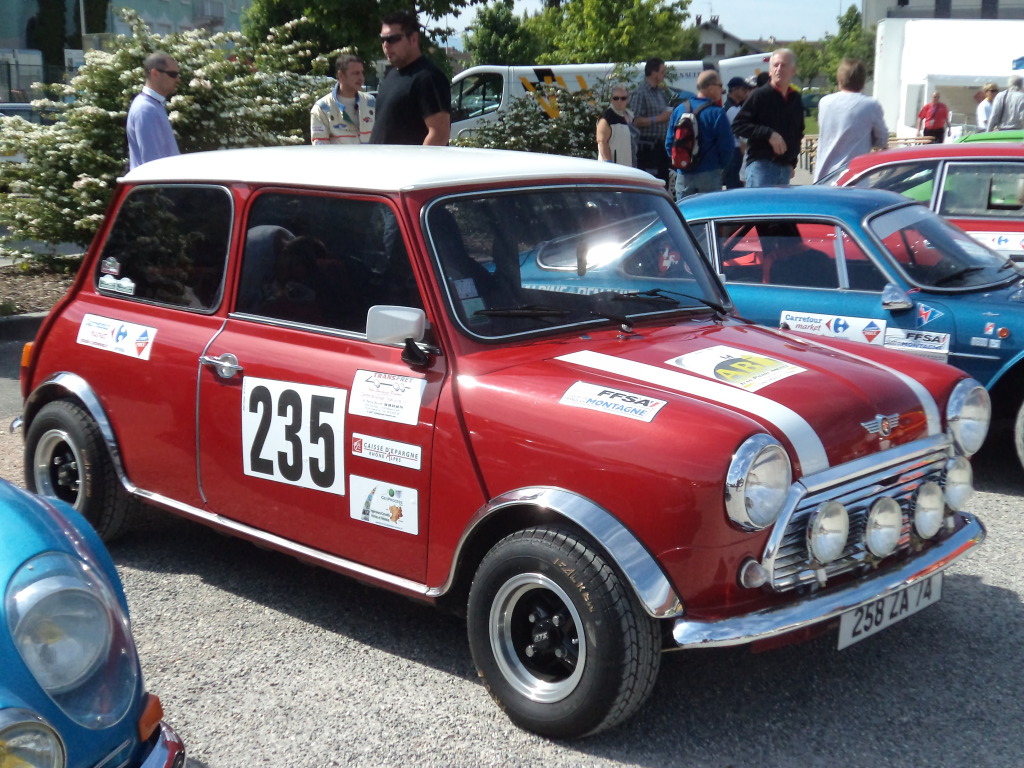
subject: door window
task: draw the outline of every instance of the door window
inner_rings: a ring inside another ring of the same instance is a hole
[[[478,117],[498,109],[501,103],[503,91],[504,79],[502,75],[497,73],[484,73],[467,77],[459,82],[453,96],[453,101],[451,113],[453,122]]]
[[[924,161],[888,164],[865,173],[854,182],[853,186],[884,189],[899,193],[914,200],[928,204],[931,202],[937,165],[937,161]]]
[[[236,311],[275,320],[361,333],[365,332],[367,311],[373,305],[399,305],[423,308],[393,210],[382,202],[309,194],[273,192],[260,195],[251,206],[246,225],[246,238]]]
[[[938,213],[952,217],[990,217],[1019,219],[1024,203],[1024,164],[993,163],[966,163],[948,164],[943,183]]]
[[[739,223],[722,221],[715,226],[724,273],[728,281],[743,282],[756,282],[797,287],[837,288],[839,284],[836,263],[836,226],[824,223],[791,221],[774,219]]]
[[[138,187],[129,192],[120,207],[98,263],[95,279],[99,292],[125,298],[204,311],[216,309],[221,297],[232,219],[232,200],[227,190],[221,187],[179,185]]]

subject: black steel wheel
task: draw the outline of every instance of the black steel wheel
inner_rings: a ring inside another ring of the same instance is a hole
[[[512,534],[499,542],[482,560],[471,587],[467,620],[470,645],[476,667],[493,697],[517,725],[539,734],[559,738],[576,738],[610,728],[634,714],[652,690],[660,663],[660,635],[657,623],[644,612],[631,589],[623,585],[614,570],[585,543],[566,530],[534,528]]]

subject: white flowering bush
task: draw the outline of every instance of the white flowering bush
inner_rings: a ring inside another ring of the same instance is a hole
[[[316,99],[330,89],[330,56],[314,56],[311,45],[298,37],[307,21],[300,19],[273,29],[264,39],[253,41],[238,33],[215,33],[197,30],[164,36],[153,34],[133,11],[123,12],[132,34],[119,36],[109,51],[88,51],[85,64],[69,84],[44,86],[55,101],[40,100],[35,105],[56,110],[54,125],[34,125],[18,117],[0,118],[0,154],[24,154],[24,162],[0,162],[0,226],[0,246],[23,239],[45,244],[71,243],[86,247],[99,226],[118,176],[127,169],[126,115],[131,102],[143,85],[142,61],[151,52],[162,49],[176,60],[183,75],[176,94],[169,100],[169,116],[182,153],[231,147],[295,144],[308,140],[309,111]]]

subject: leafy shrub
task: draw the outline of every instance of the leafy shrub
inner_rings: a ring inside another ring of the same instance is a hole
[[[169,116],[182,152],[238,147],[303,143],[308,137],[309,111],[316,99],[328,90],[333,80],[325,75],[331,68],[329,56],[313,56],[311,45],[296,37],[306,23],[303,18],[274,29],[263,40],[253,41],[238,33],[218,33],[196,30],[164,36],[153,34],[132,10],[123,12],[132,34],[118,36],[109,51],[88,51],[85,64],[69,84],[45,86],[54,100],[36,102],[58,111],[54,125],[34,125],[18,117],[0,118],[0,154],[24,153],[25,163],[0,162],[0,214],[0,221],[8,228],[0,244],[21,240],[39,241],[52,247],[64,242],[86,247],[101,222],[118,176],[127,170],[126,115],[131,102],[143,86],[142,60],[154,50],[164,50],[177,61],[184,75],[177,92],[169,101]]]

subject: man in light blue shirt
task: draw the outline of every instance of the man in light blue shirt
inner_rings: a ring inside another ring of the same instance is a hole
[[[142,92],[133,100],[128,113],[126,127],[129,149],[129,168],[133,169],[146,162],[160,158],[180,154],[166,110],[166,100],[177,88],[180,77],[180,71],[176,61],[166,53],[158,51],[146,57],[143,64],[146,80]]]

